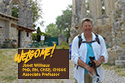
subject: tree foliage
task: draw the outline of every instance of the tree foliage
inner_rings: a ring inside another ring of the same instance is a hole
[[[35,41],[37,40],[37,33],[33,33],[32,36],[32,40]]]
[[[37,29],[37,41],[40,42],[41,36],[41,31],[39,27]]]
[[[37,33],[33,33],[32,36],[32,40],[37,41]],[[48,34],[43,32],[42,31],[40,35],[47,37],[51,37],[50,34]]]
[[[58,37],[59,33],[60,33],[59,30],[54,23],[49,24],[46,28],[46,31],[45,29],[46,34],[50,34],[52,38],[53,37]]]
[[[41,14],[42,16],[42,8],[41,10],[40,5],[38,1],[36,0],[30,0],[30,3],[31,9],[33,13],[32,16],[33,14],[32,19],[33,23],[34,23],[40,18],[42,18]],[[17,3],[14,3],[13,5],[12,12],[12,16],[18,18],[18,14],[19,8],[18,10],[19,7]],[[43,21],[39,23],[41,24],[39,25],[43,25]],[[35,26],[36,25],[32,26],[35,27]]]
[[[62,15],[58,16],[57,16],[56,20],[56,24],[52,23],[47,26],[45,32],[47,34],[49,34],[53,37],[58,37],[58,36],[60,33],[68,39],[69,37],[71,25],[72,11],[72,7],[73,6],[69,5],[66,10],[63,11]]]
[[[71,23],[72,13],[72,6],[70,4],[67,9],[63,11],[63,14],[62,15],[57,17],[56,19],[56,23],[57,27],[61,30],[66,29],[71,27]]]
[[[37,29],[37,35],[41,35],[41,31],[39,26]]]
[[[56,24],[59,30],[65,37],[69,38],[69,36],[70,32],[69,34],[71,26],[72,12],[72,7],[73,6],[69,5],[66,10],[64,10],[62,15],[57,17],[56,20]]]
[[[39,19],[37,18],[42,18],[41,13],[42,15],[42,9],[41,11],[40,6],[38,0],[30,0],[31,8],[31,9],[33,13],[33,23],[37,21]]]
[[[17,3],[14,3],[12,9],[12,16],[18,18],[18,10],[19,12],[18,7]]]

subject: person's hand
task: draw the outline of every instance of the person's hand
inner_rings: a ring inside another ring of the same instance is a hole
[[[93,60],[96,65],[96,67],[100,66],[101,62],[97,60]]]
[[[86,68],[86,69],[89,73],[93,75],[93,73],[96,74],[96,72],[94,68],[87,65]]]

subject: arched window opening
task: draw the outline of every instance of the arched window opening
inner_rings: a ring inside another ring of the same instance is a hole
[[[12,16],[18,18],[18,16],[19,8],[18,10],[19,7],[17,3],[13,3],[12,10]]]
[[[89,4],[89,0],[85,0],[86,5],[85,3],[86,11],[86,15],[89,16],[90,14],[90,9],[89,11],[90,7]]]
[[[105,9],[105,5],[104,0],[101,0],[102,8],[101,7],[102,15],[105,15],[106,14]]]

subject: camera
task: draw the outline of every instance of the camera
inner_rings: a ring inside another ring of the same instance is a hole
[[[95,57],[89,57],[90,59],[89,63],[88,63],[90,67],[92,67],[96,69],[96,64],[94,63]]]

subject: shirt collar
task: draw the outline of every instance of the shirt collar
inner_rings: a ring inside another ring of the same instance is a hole
[[[96,37],[94,33],[92,31],[92,41],[94,41]],[[84,31],[81,35],[82,40],[85,41],[86,41],[84,35]]]

